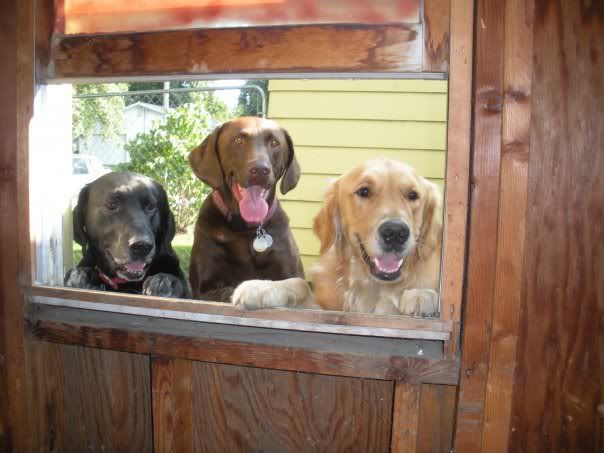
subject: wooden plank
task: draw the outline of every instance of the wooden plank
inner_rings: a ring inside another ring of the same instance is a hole
[[[299,79],[291,80],[269,80],[268,90],[272,94],[279,91],[326,91],[330,92],[345,91],[374,92],[405,93],[447,93],[448,82],[444,80],[398,79],[385,81],[383,80],[364,80],[360,79],[346,80],[339,80],[317,79],[313,80]]]
[[[289,218],[290,227],[295,228],[312,228],[314,218],[320,209],[321,206],[321,202],[286,200],[281,200],[280,204]],[[306,266],[304,266],[304,267],[306,271]]]
[[[421,385],[417,385],[402,383],[396,383],[395,388],[392,431],[391,452],[395,453],[412,453],[416,452],[420,405]]]
[[[323,376],[195,362],[193,366],[193,377],[194,439],[196,451],[272,451],[287,452],[310,451],[369,451],[388,452],[392,418],[392,383],[377,381]]]
[[[418,25],[393,24],[372,26],[356,25],[283,26],[259,28],[168,31],[145,33],[54,37],[52,61],[39,75],[47,74],[50,79],[75,79],[99,77],[166,75],[191,75],[282,72],[306,72],[316,70],[327,72],[386,72],[419,71],[421,67],[421,40]]]
[[[604,219],[603,201],[604,187],[604,96],[604,25],[601,5],[572,2],[535,2],[532,62],[532,100],[526,238],[522,298],[525,302],[520,314],[517,354],[518,359],[514,380],[509,449],[516,451],[594,451],[597,426],[596,408],[603,401],[604,289],[603,269]]]
[[[409,121],[401,122],[379,121],[343,120],[292,119],[272,118],[289,132],[295,145],[308,146],[374,148],[385,148],[441,150],[445,150],[446,126],[445,122],[415,122]]]
[[[459,325],[461,317],[462,294],[464,278],[466,247],[466,238],[468,222],[469,178],[470,164],[472,109],[473,30],[474,2],[470,0],[451,0],[451,41],[448,126],[447,133],[447,154],[446,177],[447,187],[444,195],[443,240],[443,261],[441,277],[441,318],[454,322],[455,329],[452,340],[446,344],[448,356],[453,357],[459,355]]]
[[[151,373],[153,406],[153,433],[154,439],[153,452],[181,452],[185,453],[195,451],[193,447],[193,426],[192,409],[193,401],[191,391],[192,362],[185,360],[171,358],[157,357],[152,359],[152,369]]]
[[[532,46],[532,4],[519,0],[508,0],[506,4],[505,20],[504,81],[505,93],[503,109],[501,174],[496,272],[493,307],[492,334],[489,357],[489,367],[485,401],[485,409],[482,451],[486,453],[507,451],[512,398],[514,371],[517,359],[516,354],[518,331],[518,316],[522,306],[523,253],[518,252],[525,249],[525,235],[531,108],[530,102]]]
[[[33,317],[27,321],[28,335],[40,340],[178,358],[295,371],[416,383],[422,382],[453,384],[457,382],[459,369],[455,360],[443,359],[437,343],[418,340],[409,341],[346,337],[323,334],[303,335],[297,332],[275,331],[237,327],[206,325],[198,323],[160,319],[156,318],[75,311],[78,317],[78,322],[65,320],[71,315],[63,309],[59,320],[54,316]]]
[[[355,90],[348,92],[341,91],[333,92],[320,91],[316,92],[305,91],[271,92],[268,114],[270,118],[332,119],[355,119],[399,121],[435,121],[442,122],[446,121],[447,109],[447,99],[446,94],[406,93],[374,92],[360,92]]]
[[[504,15],[504,2],[489,0],[478,0],[477,10],[474,94],[475,98],[474,121],[474,150],[472,168],[471,214],[469,229],[469,254],[467,264],[467,281],[462,356],[462,368],[457,415],[456,451],[479,451],[481,447],[485,394],[487,378],[489,346],[495,272],[501,141],[503,75]],[[454,3],[451,11],[455,11]],[[443,286],[447,286],[448,278]]]
[[[148,357],[120,352],[47,343],[35,341],[27,341],[30,373],[27,382],[27,391],[31,392],[30,409],[35,419],[34,436],[30,437],[28,451],[151,451],[151,422],[149,361]]]
[[[365,148],[356,148],[313,146],[295,146],[296,154],[304,174],[315,174],[340,175],[354,166],[366,160],[378,157],[402,161],[414,167],[420,175],[428,178],[445,179],[445,164],[446,154],[444,150],[381,149],[377,150],[371,147]]]
[[[295,241],[301,254],[306,255],[319,256],[319,242],[317,237],[316,237],[311,229],[292,228],[292,233]]]
[[[324,194],[329,184],[335,180],[340,175],[326,175],[304,174],[296,188],[281,197],[280,199],[298,201],[312,201],[319,202],[323,200]],[[445,182],[441,179],[431,178],[427,178],[431,181],[440,186],[442,191]]]
[[[411,334],[411,338],[432,337],[428,339],[448,340],[451,324],[434,319],[423,319],[393,315],[376,315],[315,310],[283,309],[273,309],[246,311],[227,303],[151,297],[57,287],[31,287],[31,293],[35,299],[45,304],[60,306],[70,306],[69,301],[78,302],[72,307],[115,312],[126,312],[125,308],[132,308],[130,314],[148,314],[158,317],[195,320],[237,325],[253,325],[266,328],[287,328],[305,330],[327,331],[342,328],[342,333],[352,333],[355,326],[359,328],[358,334],[373,335],[380,333],[398,336]],[[193,315],[209,315],[204,318]]]
[[[423,30],[424,34],[423,61],[422,70],[428,72],[448,72],[450,55],[449,44],[449,36],[451,12],[451,0],[424,0],[423,7]]]
[[[0,2],[0,79],[2,83],[0,87],[0,183],[0,385],[0,451],[27,451],[26,428],[28,424],[26,407],[25,370],[23,343],[24,326],[22,312],[22,301],[19,285],[30,283],[28,260],[29,245],[23,232],[28,231],[27,216],[27,204],[21,197],[27,193],[24,184],[27,180],[27,169],[22,167],[27,161],[27,130],[33,95],[33,2]]]
[[[421,398],[419,420],[419,428],[417,442],[417,451],[421,452],[450,453],[453,443],[453,430],[455,414],[455,409],[456,387],[452,386],[423,384],[421,387]]]

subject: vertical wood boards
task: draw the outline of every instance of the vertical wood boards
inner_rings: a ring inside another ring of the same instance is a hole
[[[416,385],[397,383],[395,390],[391,448],[392,452],[402,453],[407,452],[438,452],[449,453],[452,447],[456,392],[456,386],[423,384]]]
[[[27,206],[25,201],[27,174],[27,130],[33,93],[33,1],[10,1],[0,3],[0,81],[0,153],[0,450],[24,450],[24,433],[22,428],[26,425],[26,414],[24,404],[25,369],[24,365],[22,300],[19,285],[29,283],[29,278]]]
[[[531,125],[525,256],[523,279],[523,305],[520,313],[517,355],[518,364],[515,370],[509,448],[518,451],[594,451],[597,426],[596,406],[603,401],[604,357],[603,324],[604,316],[604,229],[604,62],[604,7],[601,2],[553,2],[535,1],[534,16]]]
[[[28,410],[32,417],[27,429],[30,434],[26,451],[101,451],[148,452],[152,450],[152,430],[149,357],[142,355],[27,340],[28,364]]]
[[[457,410],[457,424],[456,451],[479,451],[481,447],[482,423],[487,376],[492,303],[495,275],[495,267],[501,142],[503,71],[503,35],[505,2],[496,0],[478,0],[476,22],[474,93],[474,155],[471,175],[472,179],[469,230],[469,245],[467,265],[465,312],[463,331],[462,366],[460,376],[459,404]]]
[[[482,451],[486,453],[507,451],[507,440],[511,409],[513,378],[516,359],[518,316],[522,303],[523,250],[525,241],[526,205],[527,194],[531,107],[530,103],[532,43],[532,3],[521,0],[507,0],[505,13],[504,86],[500,191],[495,285],[493,307],[492,334],[489,358],[489,370],[485,400],[485,409]]]
[[[446,352],[449,357],[458,357],[459,349],[459,323],[461,316],[462,294],[466,248],[469,180],[469,168],[471,144],[472,100],[473,24],[474,3],[472,0],[451,0],[451,9],[450,31],[451,35],[447,144],[447,156],[458,156],[458,159],[447,158],[446,172],[445,215],[443,222],[444,239],[443,244],[443,267],[441,277],[441,319],[455,322],[451,341],[446,343]]]

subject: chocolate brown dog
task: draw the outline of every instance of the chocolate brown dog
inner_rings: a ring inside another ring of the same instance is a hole
[[[195,228],[189,275],[193,298],[218,301],[229,301],[234,290],[241,282],[252,279],[282,280],[293,277],[303,278],[303,269],[296,245],[290,230],[288,218],[276,198],[276,185],[280,178],[280,193],[285,194],[297,185],[300,175],[300,168],[295,156],[292,141],[288,133],[273,121],[254,117],[242,117],[228,122],[218,127],[196,148],[189,155],[190,166],[198,177],[213,188],[213,192],[202,205]]]

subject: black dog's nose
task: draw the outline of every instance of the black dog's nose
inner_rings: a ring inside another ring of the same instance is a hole
[[[389,221],[385,222],[381,225],[379,229],[379,233],[384,243],[389,246],[394,247],[399,247],[403,245],[407,240],[409,238],[410,232],[409,228],[407,224],[401,221],[396,220],[394,221]]]
[[[153,244],[143,240],[141,240],[133,243],[129,246],[131,253],[139,257],[145,257],[150,253],[153,248]]]
[[[253,176],[266,177],[270,174],[271,168],[267,163],[256,163],[251,166],[249,170],[249,173]]]

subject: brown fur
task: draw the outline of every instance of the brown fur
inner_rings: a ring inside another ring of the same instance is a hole
[[[273,237],[273,246],[263,253],[257,253],[250,247],[256,235],[256,227],[234,227],[217,208],[209,196],[202,205],[195,228],[189,275],[194,299],[228,301],[235,287],[243,281],[253,279],[268,279],[277,280],[303,276],[303,271],[297,248],[290,230],[287,216],[280,205],[262,227]],[[293,144],[287,132],[272,121],[253,117],[243,117],[228,122],[218,128],[190,153],[189,160],[193,172],[202,180],[221,193],[223,199],[231,212],[238,213],[238,205],[231,191],[230,181],[233,176],[247,188],[249,175],[248,168],[255,162],[265,162],[270,166],[271,172],[266,185],[269,190],[269,204],[276,195],[276,183],[280,179],[280,192],[285,193],[294,188],[300,176],[300,168],[295,157]],[[273,140],[277,140],[278,146],[272,147],[268,145]],[[238,145],[235,141],[238,137],[244,137]]]

